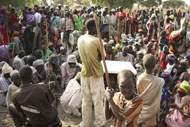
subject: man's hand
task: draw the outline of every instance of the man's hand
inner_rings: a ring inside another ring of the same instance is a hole
[[[109,101],[113,98],[114,94],[114,89],[111,89],[107,88],[105,92],[106,99]]]

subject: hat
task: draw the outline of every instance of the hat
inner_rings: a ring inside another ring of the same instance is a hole
[[[19,35],[19,32],[18,31],[14,31],[13,34],[15,36]]]
[[[190,86],[188,82],[187,81],[183,81],[179,86],[179,88],[177,90],[184,93],[189,93],[190,91]]]
[[[107,43],[110,44],[114,44],[114,40],[111,40]]]
[[[171,60],[176,58],[174,54],[169,54],[168,53],[167,58]]]
[[[139,29],[138,32],[143,32],[143,29]]]
[[[13,70],[11,66],[8,65],[10,64],[5,63],[2,68],[2,73],[5,74],[11,73],[12,69]]]
[[[53,43],[52,42],[48,42],[48,47],[53,45]]]
[[[173,20],[174,20],[175,16],[174,18],[174,15],[170,15],[169,18]]]
[[[158,46],[160,44],[158,42],[154,42],[154,45]]]
[[[60,4],[56,5],[59,6],[63,6]]]
[[[65,50],[65,48],[66,47],[62,46],[60,47],[60,51],[63,50]]]
[[[75,55],[69,55],[67,59],[67,62],[70,63],[76,63],[77,62],[76,57]]]
[[[14,70],[10,73],[10,77],[11,77],[15,74],[19,74],[19,71],[18,70]]]
[[[151,18],[156,18],[156,16],[157,15],[153,14],[152,13]]]
[[[168,47],[166,46],[164,46],[162,50],[165,52],[168,51]]]
[[[121,45],[120,44],[116,44],[115,49],[118,51],[121,47]]]
[[[7,63],[5,61],[1,61],[0,64],[0,69],[2,69],[3,65]]]
[[[135,39],[133,38],[129,41],[133,43],[135,42]]]
[[[33,63],[33,66],[36,67],[40,65],[44,65],[44,61],[41,59],[37,59],[39,60],[35,60]]]

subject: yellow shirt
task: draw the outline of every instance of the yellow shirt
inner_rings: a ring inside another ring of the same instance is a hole
[[[94,76],[92,77],[98,78],[102,76],[104,74],[102,66],[99,60],[100,54],[100,46],[98,38],[94,36],[86,34],[87,35],[82,35],[78,40],[78,47],[80,55],[82,61],[82,65],[81,76],[85,77],[89,77]]]

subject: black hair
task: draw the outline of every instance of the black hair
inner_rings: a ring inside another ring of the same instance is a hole
[[[22,82],[27,82],[32,80],[32,70],[29,66],[25,65],[20,69],[19,73],[20,75],[20,77]]]
[[[89,28],[95,27],[95,20],[93,19],[91,19],[87,21],[86,23],[86,27],[89,31],[91,29]]]
[[[27,61],[28,65],[31,66],[32,66],[34,61],[35,61],[35,57],[33,56],[28,56]]]

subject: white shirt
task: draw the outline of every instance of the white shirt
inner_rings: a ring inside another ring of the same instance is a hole
[[[190,13],[186,13],[185,17],[187,21],[188,20],[190,19]]]
[[[40,13],[36,12],[34,15],[36,23],[39,24],[37,23],[41,23],[41,17],[42,17]]]
[[[111,23],[112,25],[116,25],[117,20],[117,16],[115,15],[111,15]]]

